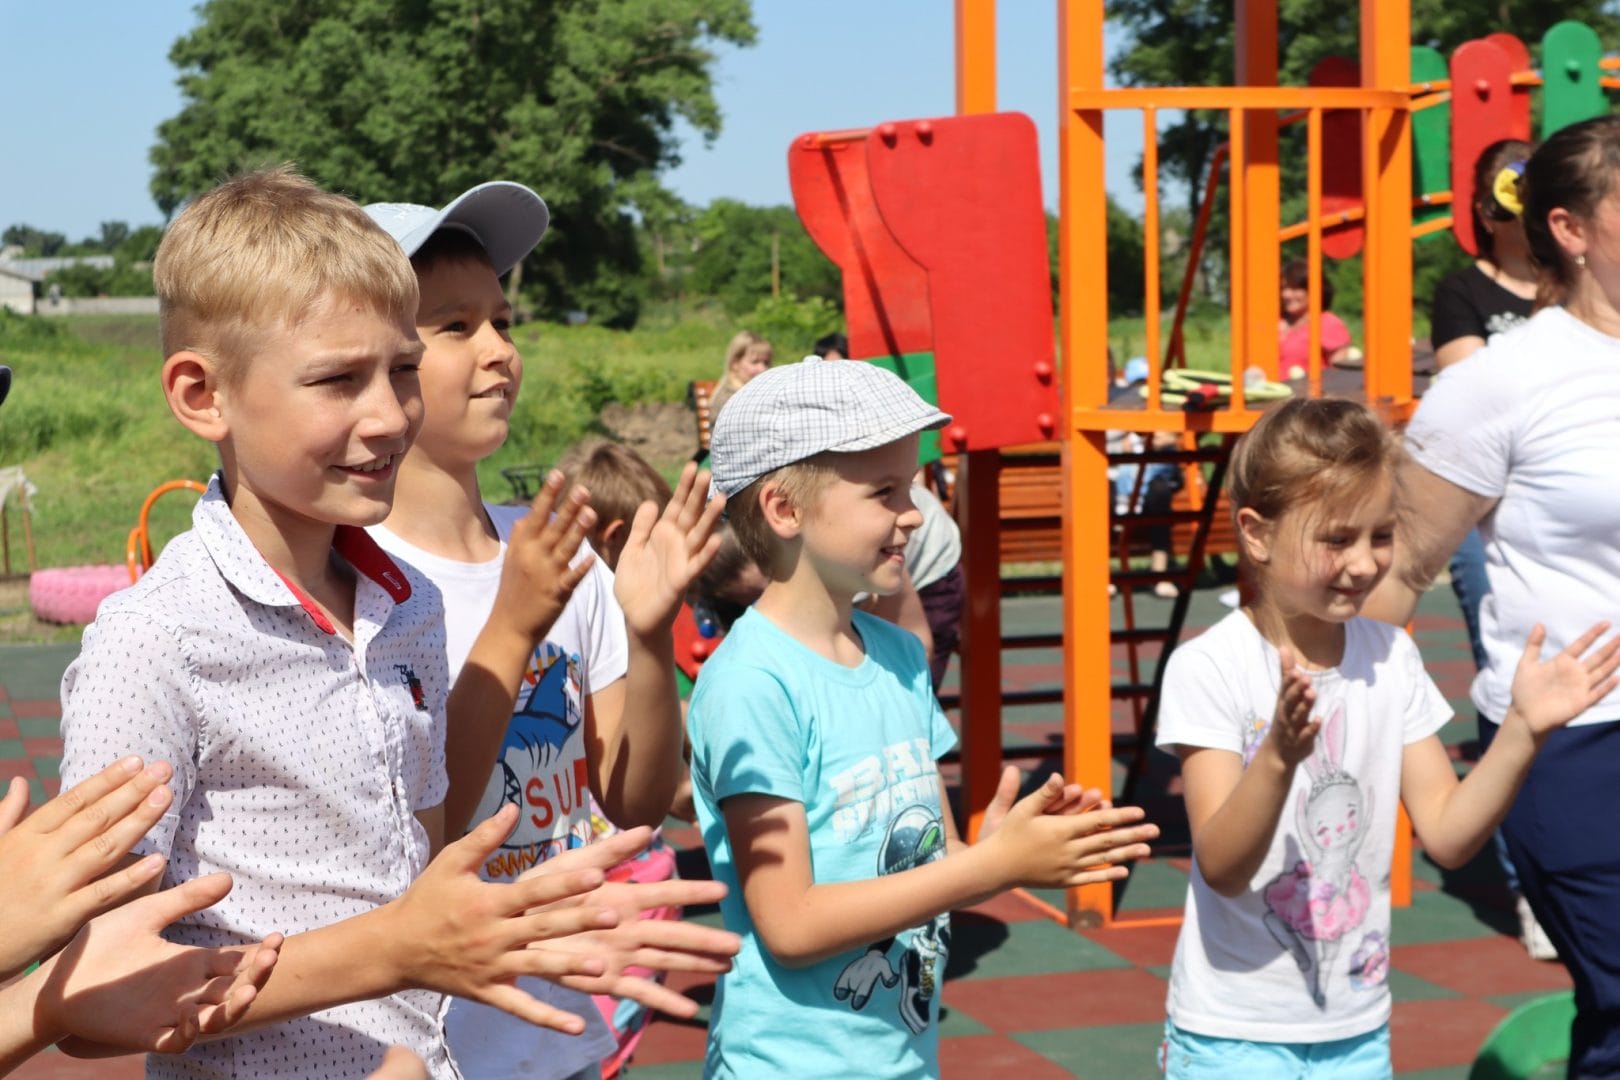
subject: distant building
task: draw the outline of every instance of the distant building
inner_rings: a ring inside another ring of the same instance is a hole
[[[0,269],[22,276],[35,283],[43,283],[46,277],[53,272],[73,266],[89,266],[97,269],[110,270],[115,266],[115,257],[111,254],[0,259]]]
[[[21,314],[34,314],[36,309],[35,304],[34,282],[28,277],[14,271],[4,264],[0,264],[0,306]]]

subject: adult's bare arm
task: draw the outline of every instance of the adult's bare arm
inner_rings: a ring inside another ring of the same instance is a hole
[[[1399,517],[1394,564],[1364,606],[1361,614],[1400,626],[1409,622],[1421,596],[1469,532],[1496,505],[1497,498],[1475,493],[1439,476],[1409,457],[1398,470],[1397,497]]]

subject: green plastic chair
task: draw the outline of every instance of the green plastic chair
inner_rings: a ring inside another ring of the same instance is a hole
[[[1543,1073],[1545,1068],[1567,1060],[1570,1049],[1570,1028],[1576,1012],[1571,990],[1535,999],[1515,1009],[1498,1024],[1485,1039],[1469,1073],[1469,1080],[1522,1080],[1543,1075],[1563,1076],[1562,1067]]]

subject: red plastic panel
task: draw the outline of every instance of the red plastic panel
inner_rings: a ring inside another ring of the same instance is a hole
[[[1512,121],[1510,130],[1500,137],[1531,141],[1531,85],[1513,86],[1511,117]],[[1507,55],[1511,72],[1524,72],[1531,69],[1530,49],[1523,41],[1510,32],[1498,31],[1485,36],[1484,40],[1498,46]]]
[[[1021,113],[994,113],[882,124],[866,142],[871,191],[890,233],[927,272],[940,407],[955,417],[943,440],[946,450],[989,449],[1049,439],[1057,436],[1058,394],[1054,372],[1054,326],[1035,123]],[[1079,253],[1081,265],[1102,260],[1103,252]]]
[[[794,140],[788,154],[789,177],[797,211],[810,237],[843,272],[846,324],[853,358],[928,352],[933,349],[926,272],[895,241],[875,208],[867,175],[867,158],[862,141],[842,141],[819,147],[814,136],[804,135]]]
[[[1480,153],[1492,143],[1514,135],[1514,104],[1510,81],[1513,61],[1498,43],[1483,39],[1465,43],[1452,54],[1450,65],[1451,78],[1453,233],[1459,245],[1470,254],[1478,254],[1470,208],[1474,199],[1473,172]]]
[[[1360,208],[1364,205],[1362,162],[1362,124],[1360,110],[1324,110],[1322,120],[1322,215],[1328,220],[1341,211]],[[1357,87],[1361,85],[1359,65],[1356,61],[1342,57],[1325,57],[1314,67],[1308,78],[1309,86],[1332,87]],[[1329,258],[1344,259],[1359,254],[1365,239],[1364,224],[1359,220],[1324,230],[1322,253]]]

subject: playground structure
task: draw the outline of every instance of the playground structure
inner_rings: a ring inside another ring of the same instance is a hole
[[[1507,34],[1461,45],[1447,61],[1432,49],[1411,47],[1407,0],[1362,0],[1360,60],[1324,59],[1304,87],[1278,87],[1278,23],[1274,0],[1240,0],[1236,9],[1236,87],[1105,88],[1102,0],[1067,0],[1059,5],[1060,169],[1059,342],[1054,349],[1034,126],[1022,115],[995,113],[995,0],[956,0],[956,116],[880,123],[869,129],[800,134],[787,155],[796,206],[810,236],[842,270],[851,355],[888,366],[956,418],[923,456],[956,455],[955,513],[963,528],[968,600],[961,645],[962,790],[970,831],[976,831],[1002,765],[1002,705],[1062,700],[1061,770],[1072,779],[1112,791],[1115,755],[1130,754],[1126,792],[1147,761],[1163,661],[1181,634],[1186,588],[1163,627],[1112,626],[1108,585],[1194,577],[1217,519],[1226,454],[1267,402],[1247,399],[1244,372],[1279,379],[1278,306],[1282,243],[1303,239],[1311,282],[1309,368],[1289,386],[1296,394],[1357,393],[1391,425],[1403,424],[1414,408],[1411,244],[1448,227],[1465,250],[1474,251],[1470,205],[1474,157],[1493,140],[1530,135],[1530,90],[1542,87],[1542,134],[1608,109],[1602,90],[1620,85],[1591,28],[1563,22],[1546,34],[1541,73],[1529,70],[1529,49]],[[1130,110],[1142,118],[1147,379],[1141,399],[1111,397],[1108,373],[1103,113]],[[1226,115],[1228,138],[1212,162],[1180,296],[1166,333],[1161,297],[1158,114],[1163,109],[1217,111]],[[1192,402],[1170,392],[1166,372],[1186,365],[1181,325],[1224,169],[1228,203],[1231,379],[1224,393]],[[1017,550],[1018,509],[1040,504],[1043,491],[1061,521],[1062,634],[1004,641],[1000,613],[1004,558]],[[1356,380],[1322,368],[1320,338],[1322,260],[1363,256],[1365,368]],[[1194,506],[1157,518],[1113,514],[1108,465],[1156,461],[1183,465],[1196,491]],[[1152,524],[1173,524],[1189,535],[1186,570],[1166,576],[1130,570],[1130,531]],[[1001,649],[1062,643],[1062,687],[1003,693]],[[1282,221],[1281,131],[1302,124],[1307,181],[1304,221]],[[1064,914],[1072,925],[1115,922],[1111,884],[1070,889]],[[1106,434],[1116,430],[1175,433],[1181,449],[1109,455]],[[1391,892],[1397,905],[1410,902],[1409,830],[1402,816]],[[1114,733],[1111,702],[1133,702],[1133,731]],[[1139,648],[1161,644],[1152,680],[1140,678]],[[1117,684],[1111,671],[1115,645],[1128,653],[1130,681]],[[1031,481],[1032,459],[1047,471]]]

